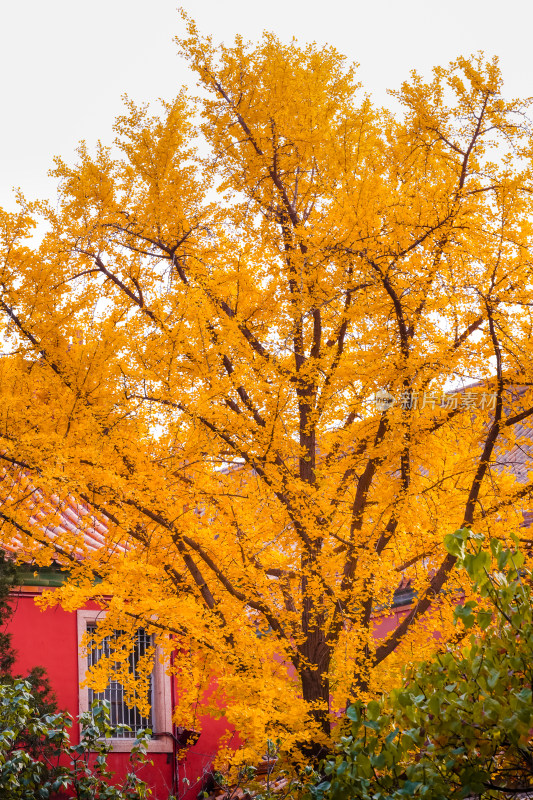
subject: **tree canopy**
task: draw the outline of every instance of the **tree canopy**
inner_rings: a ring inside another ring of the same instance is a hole
[[[74,164],[56,159],[57,199],[55,203],[20,201],[20,212],[1,216],[0,312],[4,323],[0,381],[0,442],[3,536],[41,564],[55,558],[70,566],[67,586],[45,599],[73,609],[92,596],[110,608],[105,625],[127,631],[146,623],[174,655],[182,689],[176,712],[181,724],[195,727],[199,708],[222,708],[248,747],[263,746],[267,735],[281,734],[286,744],[327,741],[333,714],[354,699],[391,686],[403,664],[436,648],[430,629],[453,636],[454,557],[443,548],[446,532],[471,525],[504,538],[520,521],[533,485],[496,462],[502,452],[525,452],[532,409],[532,143],[526,101],[505,99],[497,60],[459,58],[426,81],[416,73],[394,93],[395,112],[375,107],[356,81],[355,71],[334,48],[283,43],[268,33],[256,44],[216,46],[188,21],[188,34],[177,43],[199,81],[198,98],[182,91],[157,113],[128,101],[111,146],[81,144]],[[388,609],[400,580],[411,579],[417,600],[387,640],[374,642],[372,619]],[[90,547],[82,533],[96,519],[106,532],[102,546]],[[79,503],[79,521],[72,529],[59,525],[62,506]],[[35,219],[45,232],[39,245],[31,242]],[[217,689],[203,693],[214,674]]]

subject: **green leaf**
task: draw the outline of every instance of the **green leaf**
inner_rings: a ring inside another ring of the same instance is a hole
[[[444,538],[444,546],[450,554],[457,557],[461,557],[464,553],[465,537],[463,534],[463,529],[459,529],[453,533],[447,534]]]
[[[346,709],[346,714],[349,719],[354,722],[360,722],[361,718],[360,712],[360,708],[355,705],[351,705]]]
[[[480,628],[484,631],[489,626],[493,618],[493,612],[489,610],[483,610],[483,609],[478,612],[477,617],[477,623]]]

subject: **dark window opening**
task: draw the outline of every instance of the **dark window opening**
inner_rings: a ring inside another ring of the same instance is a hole
[[[94,701],[108,701],[110,708],[110,721],[113,726],[124,724],[130,727],[131,731],[117,731],[114,738],[127,739],[135,738],[137,731],[142,728],[152,729],[152,710],[153,678],[152,674],[148,694],[148,701],[150,705],[150,711],[147,716],[143,716],[136,707],[129,708],[125,701],[125,694],[124,689],[120,682],[115,680],[110,681],[104,692],[98,693],[89,687],[88,692],[89,708]],[[153,645],[152,637],[142,628],[137,630],[132,650],[129,657],[129,669],[131,673],[138,677],[137,667],[140,660]],[[109,657],[112,653],[112,636],[106,636],[99,646],[88,650],[88,668],[95,666],[102,657]],[[94,636],[96,629],[96,624],[87,623],[87,631],[90,636]],[[114,636],[119,637],[123,632],[117,631]]]

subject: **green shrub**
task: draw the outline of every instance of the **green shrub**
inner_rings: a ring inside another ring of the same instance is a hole
[[[309,791],[314,800],[389,800],[410,797],[432,800],[452,800],[474,796],[478,798],[502,798],[533,790],[533,713],[532,692],[533,670],[533,632],[531,574],[523,568],[524,559],[520,552],[503,548],[499,541],[491,540],[489,549],[484,549],[479,538],[463,529],[447,537],[446,545],[473,582],[477,599],[457,606],[456,624],[472,630],[469,646],[440,654],[430,662],[421,664],[406,674],[405,686],[380,700],[352,705],[347,712],[348,721],[338,746],[337,754],[322,765],[322,777]]]
[[[135,768],[147,762],[148,731],[139,731],[133,745],[127,775],[117,784],[111,783],[113,776],[107,766],[107,756],[111,748],[111,737],[117,729],[110,727],[109,705],[95,703],[90,711],[80,716],[81,733],[79,745],[70,745],[69,729],[72,725],[72,718],[67,713],[39,715],[29,681],[18,681],[11,684],[0,684],[0,797],[4,800],[48,800],[55,796],[76,797],[80,800],[143,800],[152,794],[146,783],[138,778]],[[37,758],[34,754],[31,744],[37,740],[43,745]],[[128,726],[117,726],[122,729]]]

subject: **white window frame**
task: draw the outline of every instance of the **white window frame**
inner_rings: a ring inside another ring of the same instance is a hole
[[[160,649],[156,646],[154,669],[152,675],[153,679],[152,694],[152,710],[153,732],[154,736],[148,744],[148,752],[168,753],[173,751],[173,740],[169,735],[155,737],[156,733],[172,733],[171,681],[171,677],[167,672],[167,664],[161,662],[160,655]],[[88,657],[81,644],[88,625],[97,623],[105,617],[107,612],[98,610],[85,610],[77,610],[78,679],[79,713],[84,713],[89,710],[89,690],[87,686],[81,686],[86,677],[88,669]],[[130,752],[135,739],[122,739],[111,739],[111,748],[113,752]]]

